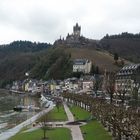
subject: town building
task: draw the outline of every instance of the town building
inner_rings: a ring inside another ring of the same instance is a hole
[[[73,72],[82,72],[86,74],[90,73],[92,64],[92,62],[87,59],[75,59],[73,62]]]
[[[20,91],[22,91],[22,82],[18,81],[14,81],[12,85],[11,90]]]
[[[130,64],[132,65],[125,66],[116,74],[115,87],[116,92],[117,92],[121,90],[122,91],[126,91],[128,95],[129,95],[133,94],[134,88],[137,89],[138,93],[140,90],[140,64]]]
[[[93,81],[83,81],[83,90],[93,90]]]

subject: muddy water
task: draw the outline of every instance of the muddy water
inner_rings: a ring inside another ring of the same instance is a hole
[[[0,92],[0,133],[8,129],[13,127],[22,122],[31,117],[37,113],[36,111],[31,111],[25,110],[27,111],[17,112],[13,111],[13,108],[17,105],[22,105],[26,106],[33,105],[37,107],[40,107],[39,98],[31,97],[30,97],[26,95],[9,94],[8,92],[6,93]]]

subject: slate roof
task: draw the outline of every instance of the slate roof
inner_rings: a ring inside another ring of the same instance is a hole
[[[126,75],[130,75],[134,74],[135,71],[139,68],[140,68],[140,64],[132,64],[130,65],[124,66],[117,74],[117,76]]]
[[[138,68],[139,66],[140,68],[140,64],[130,64],[132,65],[125,66],[121,69],[124,70],[134,70]]]
[[[85,65],[88,60],[86,59],[75,59],[74,61],[74,65]]]

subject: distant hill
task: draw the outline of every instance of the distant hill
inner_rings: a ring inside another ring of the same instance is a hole
[[[108,71],[117,71],[121,68],[119,67],[118,66],[114,64],[114,60],[113,56],[109,53],[105,51],[99,49],[91,48],[93,47],[85,48],[71,48],[65,47],[65,51],[69,52],[70,54],[71,52],[71,57],[72,59],[81,58],[86,58],[92,61],[94,65],[99,67],[102,72],[104,72],[105,68]],[[127,64],[130,62],[126,61],[124,62]]]
[[[140,34],[135,34],[125,33],[121,33],[123,34],[115,35],[110,35],[112,36],[107,35],[101,40],[100,41],[98,45],[98,47],[107,51],[113,54],[116,53],[118,53],[118,55],[124,58],[136,63],[140,63]]]
[[[99,41],[86,38],[86,37],[81,36],[77,36],[73,34],[67,36],[66,39],[59,39],[54,42],[54,46],[57,48],[63,48],[65,51],[66,52],[71,54],[71,59],[74,60],[72,59],[84,58],[88,59],[92,61],[94,66],[98,66],[103,73],[105,69],[109,71],[115,71],[119,69],[119,67],[115,65],[114,64],[113,56],[111,55],[107,52],[106,51],[102,51],[103,49],[99,47],[98,48],[99,42]]]
[[[54,46],[58,48],[64,48],[66,52],[72,53],[71,54],[72,59],[81,58],[86,58],[92,61],[95,66],[99,66],[100,70],[103,72],[105,69],[109,71],[115,71],[119,70],[121,66],[119,62],[118,64],[120,65],[115,65],[114,62],[114,58],[113,54],[116,53],[112,51],[112,52],[105,49],[106,41],[105,42],[103,41],[107,39],[101,40],[96,40],[88,39],[82,36],[75,37],[74,35],[69,35],[65,38],[67,39],[60,39],[55,41]],[[131,63],[126,60],[122,59],[124,58],[120,56],[122,55],[119,55],[120,60],[118,61],[124,61],[126,64]],[[107,37],[109,37],[108,35]]]
[[[37,61],[39,57],[38,54],[47,50],[51,45],[46,43],[33,43],[29,41],[16,41],[6,45],[0,45],[0,86],[4,86],[6,83],[10,83],[12,81],[16,79],[21,79],[25,78],[25,72],[26,72],[33,68]]]
[[[26,41],[17,41],[10,44],[0,46],[0,87],[4,87],[8,84],[10,84],[15,80],[21,80],[27,78],[24,73],[28,72],[30,78],[43,79],[49,80],[50,79],[63,79],[67,77],[70,77],[72,73],[72,67],[71,56],[70,54],[65,52],[64,49],[60,48],[55,48],[51,45],[46,43],[34,43]]]
[[[118,66],[114,65],[114,61],[112,56],[108,53],[104,51],[98,50],[93,47],[87,47],[77,48],[73,47],[73,48],[61,46],[57,47],[54,47],[50,45],[44,44],[46,45],[41,47],[37,47],[33,42],[34,46],[33,48],[31,44],[28,46],[23,47],[22,45],[17,45],[18,44],[24,44],[24,42],[16,42],[16,45],[12,45],[5,46],[0,48],[0,53],[3,54],[3,57],[0,56],[0,87],[4,87],[6,84],[10,83],[14,80],[18,80],[26,78],[25,75],[26,72],[30,72],[29,73],[30,78],[43,79],[49,80],[50,79],[62,79],[73,76],[72,75],[72,60],[76,58],[86,58],[92,61],[94,65],[99,67],[100,72],[103,72],[105,69],[111,71],[118,70],[119,68]]]
[[[30,74],[30,78],[43,79],[62,79],[73,76],[72,73],[72,60],[79,58],[86,58],[92,61],[94,65],[99,67],[100,72],[104,72],[105,68],[108,71],[118,71],[122,66],[114,64],[114,59],[112,54],[117,53],[126,64],[131,63],[123,59],[124,58],[131,60],[135,62],[140,62],[140,48],[139,50],[140,38],[130,38],[122,37],[124,38],[118,37],[113,37],[107,36],[107,39],[105,36],[101,41],[86,39],[82,38],[82,43],[80,45],[81,39],[75,44],[71,39],[69,43],[62,40],[57,41],[54,46],[46,43],[38,43],[27,41],[16,41],[6,45],[0,45],[0,87],[4,87],[7,83],[11,83],[14,80],[18,80],[26,78],[24,73],[29,72]],[[72,47],[70,46],[72,41]]]
[[[108,53],[113,55],[113,54],[117,53],[120,58],[123,58],[130,61],[135,63],[139,63],[140,61],[140,33],[136,34],[134,34],[125,32],[117,35],[108,35],[108,34],[100,40],[95,40],[89,39],[85,37],[81,36],[76,37],[73,35],[69,35],[65,38],[67,39],[59,39],[55,41],[54,46],[58,47],[65,47],[63,46],[70,48],[80,48],[78,49],[84,48],[88,48],[96,50],[100,50],[102,53],[103,49],[105,51],[104,53],[110,52]],[[99,60],[95,61],[98,62],[98,61]]]

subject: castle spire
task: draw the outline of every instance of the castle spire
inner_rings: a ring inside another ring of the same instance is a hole
[[[78,36],[79,38],[81,31],[81,26],[77,25],[79,24],[77,22],[76,24],[73,28],[73,32],[74,36]]]

